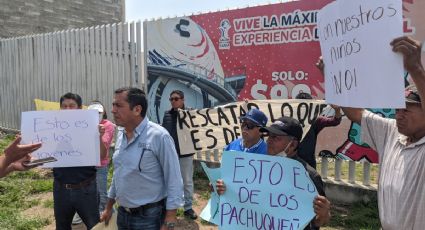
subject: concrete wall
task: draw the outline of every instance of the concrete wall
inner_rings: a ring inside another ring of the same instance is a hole
[[[377,199],[377,186],[364,186],[359,183],[355,184],[348,183],[343,181],[337,181],[326,179],[328,180],[324,180],[325,186],[325,190],[327,198],[332,202],[335,203],[352,204],[350,203],[360,202],[367,203]]]
[[[0,38],[12,37],[49,32],[73,28],[79,28],[124,21],[125,15],[125,9],[124,4],[125,0],[0,0]]]

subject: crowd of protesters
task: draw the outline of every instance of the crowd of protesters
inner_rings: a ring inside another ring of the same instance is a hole
[[[162,125],[151,122],[147,116],[148,103],[145,91],[137,88],[128,87],[115,90],[112,106],[112,113],[115,124],[107,120],[105,108],[99,101],[93,101],[89,108],[99,111],[99,133],[101,166],[93,166],[53,168],[54,182],[54,212],[57,229],[71,229],[74,215],[77,214],[89,229],[99,222],[108,223],[112,215],[115,203],[117,203],[117,224],[120,229],[173,229],[176,224],[177,208],[184,207],[184,216],[195,220],[197,216],[193,209],[193,153],[185,154],[180,152],[177,130],[178,109],[189,109],[184,102],[184,93],[179,90],[172,91],[169,97],[171,108],[165,112]],[[230,143],[224,150],[285,157],[301,162],[319,192],[312,205],[316,215],[305,229],[318,229],[330,220],[330,200],[326,197],[324,184],[320,176],[316,171],[315,150],[318,133],[325,127],[338,125],[341,121],[342,111],[349,119],[362,127],[361,139],[378,152],[380,168],[378,190],[378,201],[380,221],[383,229],[422,229],[425,224],[425,102],[425,71],[421,61],[421,43],[408,37],[394,39],[391,45],[394,52],[400,53],[403,57],[405,68],[412,78],[415,86],[406,89],[406,109],[396,109],[395,119],[383,118],[364,109],[332,106],[336,114],[331,117],[319,116],[304,137],[301,125],[296,119],[285,117],[278,118],[271,125],[267,126],[268,117],[259,109],[252,109],[240,117],[241,137]],[[40,148],[42,143],[20,144],[21,138],[19,134],[6,149],[0,159],[0,178],[12,172],[27,170],[35,166],[27,166],[25,163],[31,160],[31,153]],[[82,109],[82,101],[80,95],[73,93],[66,93],[59,99],[60,109]],[[108,166],[111,156],[113,165],[112,181],[107,193]],[[226,184],[220,179],[216,183],[219,194],[225,194]],[[310,94],[300,94],[296,98],[306,100],[312,99]],[[108,153],[116,131],[114,154]],[[324,69],[323,63],[319,62],[318,67]]]

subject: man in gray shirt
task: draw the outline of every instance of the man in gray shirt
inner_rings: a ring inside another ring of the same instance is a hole
[[[112,113],[116,124],[121,127],[118,132],[115,150],[113,157],[114,173],[108,196],[108,202],[106,208],[101,217],[101,221],[109,222],[112,212],[112,207],[115,202],[119,203],[117,222],[119,229],[173,229],[176,222],[176,210],[183,205],[183,184],[176,152],[172,138],[164,128],[159,125],[149,121],[146,116],[147,102],[145,92],[137,88],[122,88],[115,91]]]

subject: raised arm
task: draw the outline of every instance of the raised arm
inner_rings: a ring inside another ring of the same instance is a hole
[[[409,37],[404,36],[399,38],[394,39],[391,43],[394,52],[400,52],[403,56],[404,66],[405,70],[409,73],[413,80],[419,93],[421,99],[425,98],[425,71],[421,61],[421,52],[422,46],[420,42],[413,39]],[[422,108],[425,109],[425,100],[422,100],[421,103]]]
[[[349,119],[353,122],[357,123],[357,124],[361,125],[362,114],[363,114],[364,109],[360,108],[342,107],[341,108],[348,119]]]

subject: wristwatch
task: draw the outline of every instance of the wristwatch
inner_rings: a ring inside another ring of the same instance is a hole
[[[164,224],[168,229],[174,229],[176,223],[174,222],[169,222],[165,221]]]

